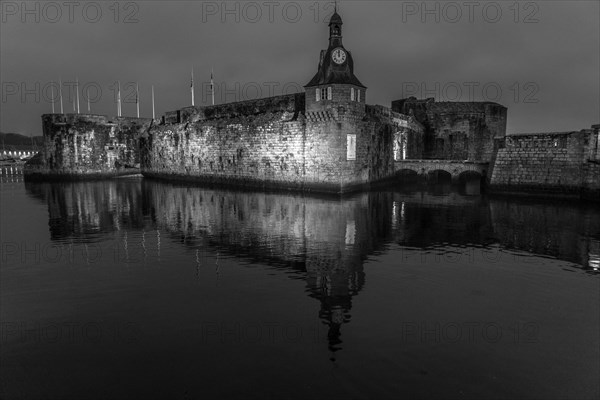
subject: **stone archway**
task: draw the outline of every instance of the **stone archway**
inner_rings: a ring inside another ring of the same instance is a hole
[[[395,175],[397,180],[401,182],[415,182],[420,179],[419,178],[419,172],[413,169],[403,169],[396,171]]]
[[[445,170],[439,169],[435,169],[427,172],[427,181],[431,183],[448,183],[452,182],[453,177],[451,173]]]

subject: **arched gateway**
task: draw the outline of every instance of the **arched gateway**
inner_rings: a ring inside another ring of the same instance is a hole
[[[462,179],[466,179],[470,177],[486,178],[489,165],[488,162],[465,161],[453,160],[414,160],[399,160],[395,161],[395,171],[398,176],[405,176],[411,173],[407,171],[412,171],[418,176],[425,178],[434,174],[438,171],[443,171],[449,174],[453,182],[458,182]]]

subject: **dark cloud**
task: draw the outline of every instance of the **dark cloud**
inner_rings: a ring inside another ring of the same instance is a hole
[[[102,90],[102,98],[92,106],[92,112],[115,115],[114,82],[140,82],[143,116],[150,116],[150,86],[155,85],[157,113],[189,105],[190,69],[194,66],[197,104],[202,104],[209,96],[201,91],[214,67],[216,82],[223,91],[216,97],[230,101],[248,96],[268,95],[272,89],[277,95],[286,84],[289,89],[308,82],[316,70],[320,50],[327,46],[328,29],[324,21],[332,10],[327,2],[275,2],[271,21],[266,3],[257,1],[263,15],[258,17],[249,2],[213,2],[143,1],[133,3],[138,9],[121,7],[117,24],[109,3],[97,2],[104,14],[97,23],[87,22],[76,10],[72,24],[65,15],[58,23],[36,22],[29,15],[25,24],[17,16],[4,13],[0,33],[3,98],[0,129],[6,132],[41,133],[40,114],[51,111],[51,105],[42,98],[36,103],[34,96],[7,95],[6,90],[14,83],[31,88],[38,82],[42,86],[58,79],[97,83]],[[582,129],[600,121],[600,52],[599,3],[595,1],[518,2],[519,13],[515,15],[514,2],[478,2],[471,21],[462,2],[427,2],[428,10],[438,9],[439,22],[435,21],[435,11],[422,22],[422,12],[409,13],[424,2],[362,1],[341,1],[339,7],[344,23],[344,44],[354,55],[357,76],[368,86],[368,103],[388,105],[412,88],[418,87],[417,95],[435,96],[442,100],[455,98],[457,86],[462,90],[459,100],[470,100],[469,85],[474,88],[474,100],[495,99],[509,108],[508,132]],[[206,15],[211,9],[240,10],[224,15]],[[133,115],[136,105],[129,103],[122,106],[126,114]],[[458,19],[449,4],[458,5],[463,15]],[[492,22],[495,7],[503,11],[497,22]],[[131,12],[137,23],[121,23]],[[71,108],[65,91],[65,109]],[[37,2],[27,2],[32,10]],[[296,21],[295,9],[301,12]]]

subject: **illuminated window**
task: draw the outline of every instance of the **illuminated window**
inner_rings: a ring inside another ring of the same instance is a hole
[[[317,88],[316,91],[316,100],[318,103],[321,99],[321,89]]]
[[[333,88],[329,87],[327,89],[327,98],[328,100],[332,100],[332,89]]]
[[[348,134],[347,137],[347,160],[356,160],[356,134]]]
[[[355,89],[353,88],[352,87],[350,92],[351,96],[351,101],[355,101]]]
[[[361,100],[361,91],[362,90],[358,89],[357,97],[357,101],[360,102]]]

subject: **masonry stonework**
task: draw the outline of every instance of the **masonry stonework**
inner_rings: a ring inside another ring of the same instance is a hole
[[[375,108],[363,113],[354,109],[327,107],[321,112],[305,112],[305,94],[296,94],[209,107],[188,108],[172,115],[178,115],[174,122],[152,126],[141,138],[142,172],[146,177],[188,180],[210,183],[267,187],[274,186],[294,189],[343,192],[389,177],[394,171],[392,145],[395,132],[402,129],[414,135],[419,133],[420,126],[414,120]],[[356,135],[355,159],[348,159],[349,135]],[[398,121],[405,122],[402,127]]]
[[[430,159],[465,160],[490,162],[498,148],[502,147],[506,131],[507,108],[501,105],[491,102],[435,102],[433,98],[421,100],[412,97],[407,99],[392,101],[392,109],[397,112],[413,116],[424,126],[424,157]]]
[[[414,119],[380,106],[370,106],[366,104],[367,89],[354,74],[354,60],[342,43],[342,19],[336,12],[331,18],[329,47],[321,52],[316,74],[305,87],[305,93],[206,107],[191,107],[167,113],[160,125],[151,127],[141,140],[142,172],[147,177],[189,180],[212,183],[266,187],[275,186],[291,189],[312,190],[343,193],[392,177],[394,173],[394,161],[401,147],[402,156],[421,157],[423,127]]]
[[[497,156],[490,184],[493,190],[499,192],[518,192],[556,194],[600,200],[600,174],[598,150],[598,124],[591,129],[569,132],[526,134],[509,135],[506,139],[506,147],[499,150]]]
[[[105,116],[84,114],[48,114],[42,116],[44,139],[44,145],[42,151],[30,162],[26,166],[26,173],[30,179],[38,178],[42,179],[55,178],[62,179],[101,178],[114,176],[139,171],[140,156],[138,143],[140,135],[151,125],[151,119],[144,119],[121,117],[109,118]]]

